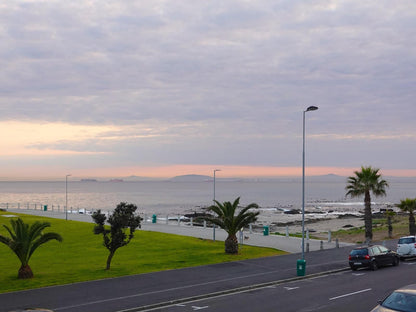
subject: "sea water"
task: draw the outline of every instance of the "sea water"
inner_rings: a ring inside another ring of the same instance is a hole
[[[65,181],[53,182],[0,182],[0,208],[25,208],[30,206],[31,210],[36,204],[39,208],[46,205],[50,208],[64,207],[68,201],[68,208],[92,210],[100,209],[109,211],[115,208],[119,202],[135,203],[141,213],[155,214],[180,214],[196,212],[213,204],[214,186],[212,181],[190,182],[156,181],[115,182],[111,181],[68,181],[67,186]],[[301,179],[251,180],[225,181],[217,179],[215,186],[215,198],[220,202],[233,201],[239,196],[241,205],[245,206],[251,203],[256,203],[263,209],[300,209],[302,204],[302,186]],[[306,207],[331,207],[342,210],[348,207],[362,207],[364,198],[345,198],[346,178],[327,181],[314,180],[305,182],[305,195]],[[416,178],[412,179],[396,179],[389,182],[390,186],[385,197],[372,197],[373,204],[382,207],[399,203],[401,199],[416,197]]]

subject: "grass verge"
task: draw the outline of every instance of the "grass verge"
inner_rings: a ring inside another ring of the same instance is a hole
[[[224,242],[222,242],[156,232],[137,230],[133,239],[128,245],[117,250],[114,257],[109,271],[105,270],[105,266],[108,252],[102,243],[102,236],[93,234],[93,224],[81,222],[18,214],[13,213],[14,216],[19,216],[27,223],[32,223],[37,220],[50,222],[51,226],[46,230],[58,233],[63,237],[63,242],[51,241],[39,247],[32,256],[29,263],[34,273],[34,278],[29,280],[17,280],[17,272],[20,266],[20,262],[14,253],[5,244],[0,244],[0,293],[100,279],[109,278],[196,266],[286,254],[286,252],[269,248],[263,248],[244,245],[238,255],[228,255],[224,253]],[[0,211],[0,234],[9,236],[2,224],[10,226],[10,213]]]

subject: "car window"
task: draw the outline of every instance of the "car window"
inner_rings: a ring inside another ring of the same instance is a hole
[[[377,246],[373,246],[371,249],[374,256],[379,255],[381,253],[378,247]]]
[[[368,252],[367,248],[362,248],[364,249],[355,249],[351,251],[350,255],[354,256],[357,255],[367,255],[368,253]]]
[[[415,237],[407,237],[405,238],[400,238],[398,243],[401,244],[410,244],[415,243]]]
[[[389,251],[386,247],[382,246],[378,246],[378,247],[382,253],[387,253]]]
[[[414,295],[404,293],[400,292],[394,292],[389,296],[382,302],[381,306],[391,309],[405,312],[409,312],[416,311],[416,296]]]

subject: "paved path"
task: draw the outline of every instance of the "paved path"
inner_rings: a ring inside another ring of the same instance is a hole
[[[300,253],[302,249],[302,238],[289,237],[278,235],[263,235],[263,233],[250,233],[246,231],[242,234],[243,240],[243,244],[255,246],[273,248],[292,253]],[[212,228],[186,225],[182,223],[179,225],[175,222],[168,224],[164,221],[158,219],[156,223],[146,222],[142,222],[142,230],[161,232],[180,235],[196,237],[206,239],[214,239],[214,231]],[[8,209],[11,213],[15,212],[38,215],[55,218],[65,219],[66,214],[62,212],[37,210],[15,209]],[[309,250],[313,251],[324,249],[336,248],[336,241],[331,242],[311,239],[305,240],[305,251],[307,251],[307,243],[309,243]],[[67,213],[68,220],[72,220],[86,222],[93,222],[91,216],[77,213]],[[225,241],[226,237],[226,233],[223,229],[215,228],[215,239],[221,241]],[[339,242],[340,247],[351,245],[351,244]]]

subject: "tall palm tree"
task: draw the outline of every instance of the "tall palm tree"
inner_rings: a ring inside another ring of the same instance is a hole
[[[245,207],[240,210],[236,216],[236,211],[238,208],[240,197],[239,197],[232,203],[228,201],[221,204],[221,203],[215,200],[215,204],[208,209],[216,214],[216,216],[208,216],[204,218],[209,221],[223,229],[228,233],[228,237],[225,241],[225,253],[232,254],[238,254],[238,240],[236,235],[239,230],[247,226],[251,223],[256,221],[259,214],[259,211],[254,212],[249,210],[253,208],[257,208],[259,207],[256,203],[252,203]]]
[[[393,217],[397,214],[392,210],[388,210],[384,213],[387,218],[388,232],[388,236],[389,238],[393,238],[393,230],[392,221]]]
[[[18,271],[18,278],[22,279],[33,278],[33,273],[28,263],[35,250],[41,245],[53,239],[57,240],[61,242],[62,238],[59,234],[51,232],[43,233],[45,228],[50,226],[50,223],[36,221],[30,226],[24,223],[22,219],[18,218],[17,220],[12,219],[10,220],[11,228],[5,225],[3,225],[10,235],[10,237],[0,235],[0,242],[5,244],[14,252],[21,262],[21,266]]]
[[[379,169],[373,168],[371,166],[367,167],[362,166],[360,171],[354,171],[355,176],[348,177],[346,189],[347,191],[346,196],[357,197],[364,195],[364,204],[365,208],[364,212],[365,234],[366,241],[367,243],[371,242],[373,234],[372,233],[372,222],[371,199],[370,192],[377,197],[386,195],[386,189],[389,185],[382,177],[379,173]]]
[[[406,198],[405,200],[401,200],[399,204],[395,205],[403,211],[404,211],[409,213],[409,234],[412,235],[416,235],[416,229],[414,213],[416,210],[416,198],[414,199]]]

